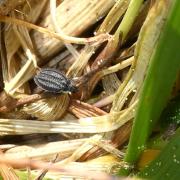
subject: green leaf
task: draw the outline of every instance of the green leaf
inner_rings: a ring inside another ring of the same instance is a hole
[[[161,116],[161,122],[163,127],[166,127],[167,125],[172,123],[175,124],[179,125],[180,123],[180,95],[176,97],[169,102],[167,106],[163,112]]]
[[[180,165],[180,129],[178,129],[176,133],[176,134],[166,146],[160,154],[155,160],[150,163],[150,165],[143,170],[138,174],[138,177],[145,179],[157,180],[161,179],[166,180],[175,180],[179,179]]]
[[[180,123],[180,95],[178,95],[171,100],[163,111],[161,115],[160,120],[158,124],[158,128],[160,132],[155,136],[154,136],[149,140],[148,140],[147,144],[147,148],[157,149],[161,149],[165,147],[165,145],[167,145],[169,138],[170,137],[173,135],[176,128]]]
[[[140,98],[136,116],[134,122],[132,131],[129,143],[127,152],[125,158],[125,162],[129,163],[130,165],[135,163],[138,159],[141,153],[144,149],[146,145],[147,140],[151,132],[153,127],[159,119],[160,115],[166,104],[170,96],[173,84],[174,84],[177,74],[180,69],[180,53],[179,49],[180,41],[180,1],[176,0],[175,1],[171,1],[172,7],[169,12],[169,15],[167,21],[163,30],[159,41],[151,60],[147,73]],[[120,174],[128,174],[128,171],[121,169]]]

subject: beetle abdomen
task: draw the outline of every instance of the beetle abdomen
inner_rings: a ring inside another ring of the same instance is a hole
[[[68,80],[65,75],[64,75],[60,72],[54,69],[46,68],[48,69],[42,69],[39,74],[37,74],[34,78],[35,83],[41,88],[44,90],[49,91],[47,92],[59,93],[68,91],[69,82],[69,78]]]

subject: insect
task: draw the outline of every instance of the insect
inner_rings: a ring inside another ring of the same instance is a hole
[[[55,69],[51,68],[44,68],[46,69],[41,69],[39,73],[34,77],[34,80],[37,86],[44,90],[48,92],[57,93],[63,93],[61,92],[68,93],[72,93],[77,91],[77,87],[76,86],[72,84],[72,80],[67,78],[63,73]]]

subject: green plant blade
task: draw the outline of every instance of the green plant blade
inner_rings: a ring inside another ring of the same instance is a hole
[[[169,97],[178,72],[180,69],[180,54],[179,50],[180,34],[180,1],[176,0],[171,2],[172,4],[167,21],[163,30],[159,41],[151,60],[149,68],[145,80],[140,98],[136,116],[134,122],[132,131],[129,143],[127,152],[125,158],[125,162],[130,164],[134,164],[138,159],[142,151],[144,150],[148,137],[152,130],[152,128],[159,118],[162,111],[166,104]],[[125,169],[121,169],[119,174],[124,175],[128,173]]]
[[[180,165],[180,129],[178,129],[175,136],[173,137],[160,154],[155,160],[150,163],[150,165],[143,170],[138,174],[138,177],[145,179],[157,180],[161,179],[166,180],[175,180],[179,179]]]
[[[178,95],[171,100],[163,111],[160,118],[158,125],[158,128],[160,132],[158,135],[154,136],[150,139],[148,140],[147,144],[147,148],[154,149],[159,149],[159,150],[163,149],[168,142],[170,137],[174,134],[176,127],[180,125],[180,95]]]
[[[180,95],[178,96],[168,103],[167,107],[166,107],[161,116],[161,123],[163,127],[167,126],[168,124],[173,123],[179,125],[180,123]]]

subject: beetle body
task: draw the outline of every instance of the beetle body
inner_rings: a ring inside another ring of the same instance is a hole
[[[48,92],[56,93],[60,93],[64,92],[65,93],[72,92],[76,92],[77,88],[73,85],[71,80],[67,78],[64,74],[59,71],[52,68],[47,68],[45,69],[41,69],[41,70],[34,78],[34,80],[37,86],[44,90]]]

